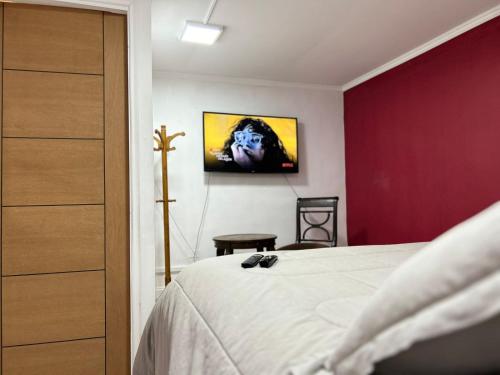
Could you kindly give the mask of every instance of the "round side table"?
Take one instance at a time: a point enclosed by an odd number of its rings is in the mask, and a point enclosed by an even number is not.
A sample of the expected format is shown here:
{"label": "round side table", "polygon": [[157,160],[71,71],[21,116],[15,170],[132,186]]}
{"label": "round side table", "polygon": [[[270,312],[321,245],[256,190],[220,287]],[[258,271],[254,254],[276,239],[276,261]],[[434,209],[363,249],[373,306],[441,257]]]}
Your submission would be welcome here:
{"label": "round side table", "polygon": [[277,236],[273,234],[233,234],[231,235],[225,235],[217,236],[213,238],[217,252],[217,256],[233,254],[233,249],[251,249],[256,248],[258,252],[264,251],[264,247],[268,251],[275,250],[275,241]]}

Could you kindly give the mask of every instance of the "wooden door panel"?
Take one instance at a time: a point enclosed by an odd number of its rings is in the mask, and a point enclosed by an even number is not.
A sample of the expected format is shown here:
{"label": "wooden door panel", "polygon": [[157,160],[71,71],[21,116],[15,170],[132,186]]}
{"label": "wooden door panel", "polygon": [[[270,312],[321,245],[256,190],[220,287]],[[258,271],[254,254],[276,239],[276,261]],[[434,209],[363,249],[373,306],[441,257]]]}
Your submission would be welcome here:
{"label": "wooden door panel", "polygon": [[92,270],[104,269],[104,206],[99,205],[91,206],[82,206],[12,207],[3,208],[2,268],[2,275],[13,275]]}
{"label": "wooden door panel", "polygon": [[113,14],[105,14],[104,19],[105,41],[105,128],[106,150],[105,160],[106,170],[105,184],[106,210],[106,290],[107,300],[106,311],[107,321],[106,328],[107,350],[106,364],[108,373],[125,374],[130,372],[130,311],[129,306],[130,284],[129,271],[130,267],[129,256],[129,222],[128,155],[127,98],[125,94],[127,89],[126,51],[126,16]]}
{"label": "wooden door panel", "polygon": [[104,115],[103,102],[103,76],[17,71],[5,71],[4,73],[4,93],[3,136],[8,137],[76,138],[103,138],[103,119]]}
{"label": "wooden door panel", "polygon": [[123,15],[95,11],[24,4],[5,4],[0,4],[0,48],[0,104],[0,182],[1,272],[0,283],[0,335],[1,339],[0,375],[130,374],[130,300],[128,135],[127,68],[127,18]]}
{"label": "wooden door panel", "polygon": [[4,19],[4,69],[11,69],[78,73],[103,74],[103,50],[102,13],[98,12],[59,7],[51,7],[20,4],[6,4]]}
{"label": "wooden door panel", "polygon": [[105,338],[83,340],[46,344],[42,344],[14,347],[5,348],[3,353],[4,359],[4,367],[3,375],[66,375],[70,374],[87,375],[105,375]]}
{"label": "wooden door panel", "polygon": [[2,294],[2,303],[3,347],[8,346],[41,343],[87,338],[103,337],[105,333],[105,296],[104,271],[93,271],[40,275],[3,277]]}
{"label": "wooden door panel", "polygon": [[[3,10],[3,4],[0,4],[0,69],[4,70],[3,69],[3,21],[4,15]],[[0,115],[3,111],[3,89],[0,89]],[[3,362],[2,364],[3,351],[0,346],[0,375],[2,374],[2,370]],[[0,157],[0,187],[2,183],[2,178],[1,174],[2,168],[2,158]],[[2,132],[0,132],[0,155],[2,151]],[[0,314],[2,309],[1,298],[1,276],[0,279]],[[0,74],[0,88],[4,87],[3,86],[3,74]],[[0,126],[2,126],[2,116],[0,116]],[[2,334],[1,324],[0,325],[0,338]],[[2,220],[2,215],[0,215],[0,225]],[[0,196],[0,207],[2,203],[1,200],[1,193]],[[0,264],[1,262],[1,256],[0,258]]]}
{"label": "wooden door panel", "polygon": [[103,141],[98,140],[20,139],[4,139],[3,146],[3,206],[32,205],[91,204],[104,204],[104,148]]}

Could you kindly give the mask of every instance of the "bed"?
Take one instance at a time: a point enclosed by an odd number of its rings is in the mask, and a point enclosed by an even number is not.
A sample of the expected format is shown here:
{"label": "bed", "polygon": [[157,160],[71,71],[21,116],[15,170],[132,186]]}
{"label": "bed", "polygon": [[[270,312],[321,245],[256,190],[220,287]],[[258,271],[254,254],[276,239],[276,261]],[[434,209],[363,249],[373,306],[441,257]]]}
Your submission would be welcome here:
{"label": "bed", "polygon": [[[500,203],[481,214],[458,226],[431,243],[329,248],[301,251],[275,252],[279,257],[278,263],[270,269],[241,269],[240,264],[249,254],[240,254],[203,260],[186,268],[166,288],[157,302],[145,328],[134,364],[134,375],[199,374],[235,375],[270,374],[367,374],[373,371],[375,363],[410,348],[412,344],[470,327],[493,318],[500,313],[498,294],[500,290],[500,242],[497,237],[500,226]],[[449,266],[442,267],[445,259]]]}

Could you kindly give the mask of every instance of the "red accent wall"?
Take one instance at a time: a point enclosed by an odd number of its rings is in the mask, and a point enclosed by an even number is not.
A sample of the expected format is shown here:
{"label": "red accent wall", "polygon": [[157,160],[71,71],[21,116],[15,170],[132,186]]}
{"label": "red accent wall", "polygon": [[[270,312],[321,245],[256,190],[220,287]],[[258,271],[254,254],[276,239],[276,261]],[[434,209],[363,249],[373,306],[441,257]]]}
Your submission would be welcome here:
{"label": "red accent wall", "polygon": [[431,240],[445,230],[500,199],[500,16],[492,20],[344,93],[344,110],[346,154],[347,216],[348,239],[350,245],[395,243]]}

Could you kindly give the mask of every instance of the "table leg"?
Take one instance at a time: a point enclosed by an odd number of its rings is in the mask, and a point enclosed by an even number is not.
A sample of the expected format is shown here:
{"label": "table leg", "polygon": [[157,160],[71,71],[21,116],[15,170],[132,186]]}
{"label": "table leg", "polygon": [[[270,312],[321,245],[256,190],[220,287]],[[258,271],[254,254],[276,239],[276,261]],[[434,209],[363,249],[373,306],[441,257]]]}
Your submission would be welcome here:
{"label": "table leg", "polygon": [[217,256],[221,256],[225,255],[225,249],[223,248],[217,248],[216,250],[216,254]]}
{"label": "table leg", "polygon": [[257,252],[263,252],[264,250],[263,246],[257,246]]}
{"label": "table leg", "polygon": [[226,255],[232,255],[233,253],[233,249],[234,248],[230,247],[226,249]]}
{"label": "table leg", "polygon": [[273,244],[271,244],[266,247],[266,251],[274,251],[275,249],[275,245]]}

